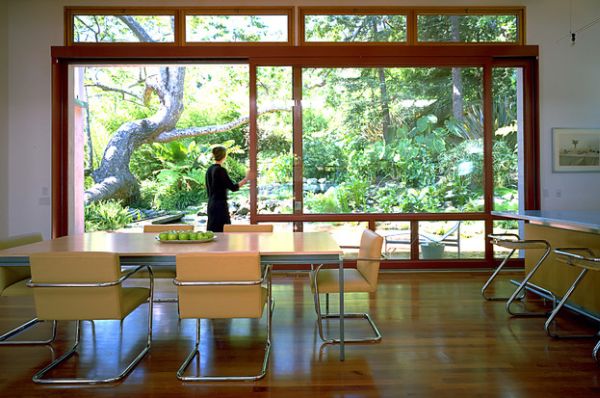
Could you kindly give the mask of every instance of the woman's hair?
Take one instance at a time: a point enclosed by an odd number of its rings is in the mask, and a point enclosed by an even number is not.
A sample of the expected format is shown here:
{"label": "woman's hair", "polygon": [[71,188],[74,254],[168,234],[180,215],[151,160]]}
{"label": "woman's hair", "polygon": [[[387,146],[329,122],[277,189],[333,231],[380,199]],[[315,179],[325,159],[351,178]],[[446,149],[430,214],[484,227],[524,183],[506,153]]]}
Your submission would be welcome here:
{"label": "woman's hair", "polygon": [[212,147],[212,154],[214,158],[215,161],[219,161],[226,157],[227,151],[226,147],[219,145]]}

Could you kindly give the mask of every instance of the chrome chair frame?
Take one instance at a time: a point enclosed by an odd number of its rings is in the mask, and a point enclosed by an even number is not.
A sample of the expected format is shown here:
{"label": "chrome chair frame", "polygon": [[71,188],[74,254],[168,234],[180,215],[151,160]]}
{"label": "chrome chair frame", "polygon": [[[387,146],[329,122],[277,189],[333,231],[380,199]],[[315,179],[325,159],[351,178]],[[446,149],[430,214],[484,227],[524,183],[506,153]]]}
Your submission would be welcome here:
{"label": "chrome chair frame", "polygon": [[[590,268],[583,266],[582,269],[559,303],[546,321],[544,326],[547,335],[553,338],[592,338],[600,336],[600,331],[591,335],[579,335],[575,334],[567,335],[551,331],[552,324],[555,322],[555,318],[564,306],[566,302],[586,275]],[[600,271],[600,258],[596,257],[590,249],[586,248],[558,248],[554,250],[558,260],[565,263],[570,266],[577,266],[577,264],[588,263],[588,266],[597,267]],[[592,354],[593,358],[598,362],[598,353],[600,349],[600,340],[594,348]],[[587,253],[589,257],[575,253],[580,252]]]}
{"label": "chrome chair frame", "polygon": [[42,340],[8,340],[12,337],[18,335],[36,324],[44,322],[36,318],[34,318],[7,332],[0,336],[0,346],[5,345],[5,346],[14,345],[46,345],[51,343],[55,340],[56,336],[57,321],[52,321],[52,330],[51,335],[48,339]]}
{"label": "chrome chair frame", "polygon": [[196,338],[194,348],[188,355],[180,367],[177,372],[177,379],[184,381],[255,381],[261,379],[266,375],[271,348],[272,326],[272,315],[274,308],[274,303],[272,299],[272,278],[271,273],[272,269],[272,265],[266,265],[261,279],[254,281],[220,281],[202,282],[180,281],[176,279],[173,281],[175,285],[180,286],[244,286],[261,285],[266,282],[267,284],[267,336],[265,345],[265,349],[261,370],[257,375],[241,376],[184,376],[185,371],[191,362],[195,357],[200,355],[199,349],[201,333],[200,326],[201,324],[200,319],[196,319],[197,326],[196,329]]}
{"label": "chrome chair frame", "polygon": [[[502,297],[498,296],[487,296],[486,291],[515,252],[518,249],[512,249],[509,253],[498,266],[494,271],[490,277],[483,286],[481,290],[481,294],[484,299],[488,301],[501,301],[508,300],[511,296],[506,296]],[[508,233],[506,234],[489,234],[488,237],[492,240],[492,244],[494,244],[495,240],[501,237],[513,237],[517,239],[515,240],[520,240],[519,235],[515,234]],[[524,297],[525,293],[523,292],[518,299],[520,300]]]}
{"label": "chrome chair frame", "polygon": [[[340,344],[340,339],[325,337],[323,329],[323,319],[339,319],[341,315],[338,313],[329,313],[329,293],[325,293],[326,311],[323,315],[321,311],[320,295],[317,282],[318,274],[325,264],[321,264],[316,269],[311,264],[311,273],[313,273],[313,285],[315,309],[317,317],[317,323],[319,335],[322,341],[326,344]],[[352,313],[344,312],[344,319],[349,318],[353,318],[366,319],[374,334],[374,337],[349,339],[345,338],[343,343],[374,343],[378,342],[383,338],[378,328],[368,313]],[[382,258],[367,258],[357,257],[356,261],[378,261]]]}
{"label": "chrome chair frame", "polygon": [[[541,244],[545,247],[544,252],[537,262],[527,274],[512,294],[508,299],[505,305],[506,310],[511,316],[520,317],[536,317],[540,316],[544,317],[550,314],[548,312],[514,311],[510,307],[517,298],[521,299],[524,297],[525,289],[530,284],[529,281],[537,271],[550,253],[551,247],[547,241],[541,240],[503,239],[507,236],[519,236],[514,234],[492,234],[488,236],[492,239],[492,244],[502,246],[503,241],[512,245],[520,245],[519,249],[531,250],[533,244]],[[536,290],[540,290],[552,297],[553,309],[556,307],[556,297],[552,292],[536,286]],[[512,248],[511,255],[518,248]],[[499,271],[491,275],[495,278]],[[486,289],[488,284],[484,285]],[[481,293],[484,294],[484,288]]]}
{"label": "chrome chair frame", "polygon": [[103,379],[73,378],[43,378],[46,374],[57,367],[63,362],[73,355],[77,353],[81,335],[81,320],[76,320],[76,336],[75,343],[70,350],[60,357],[56,359],[34,375],[32,379],[35,383],[42,384],[88,384],[111,383],[123,379],[141,360],[150,350],[152,338],[152,327],[153,299],[154,285],[152,269],[147,265],[142,265],[122,275],[117,281],[97,283],[67,283],[63,284],[55,283],[35,283],[30,280],[26,285],[33,288],[39,287],[48,288],[60,287],[58,288],[81,287],[104,287],[120,285],[124,281],[137,272],[144,268],[148,269],[149,275],[150,289],[148,301],[148,328],[146,345],[143,349],[127,366],[123,371],[116,376]]}
{"label": "chrome chair frame", "polygon": [[[8,331],[0,336],[0,346],[5,345],[45,345],[51,343],[56,338],[56,328],[57,326],[56,321],[53,322],[51,335],[50,338],[43,340],[9,340],[11,337],[16,336],[33,326],[44,321],[34,318]],[[21,242],[20,244],[28,244],[40,242],[44,239],[41,234],[31,233],[33,234],[26,234],[13,237],[11,238]],[[11,240],[9,237],[9,241],[5,241],[8,245],[1,247],[6,248],[14,247],[15,241],[9,242]]]}

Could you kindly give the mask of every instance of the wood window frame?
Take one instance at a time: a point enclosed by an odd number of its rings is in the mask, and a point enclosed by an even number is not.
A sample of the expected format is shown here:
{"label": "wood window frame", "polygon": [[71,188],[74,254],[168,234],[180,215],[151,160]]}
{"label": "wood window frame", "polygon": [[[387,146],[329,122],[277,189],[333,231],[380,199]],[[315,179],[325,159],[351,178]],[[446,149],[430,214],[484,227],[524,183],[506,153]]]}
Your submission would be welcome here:
{"label": "wood window frame", "polygon": [[[388,45],[393,44],[398,46],[407,45],[447,45],[451,46],[480,45],[512,46],[517,45],[525,45],[525,7],[424,7],[374,7],[298,7],[299,23],[298,35],[300,45],[307,46],[334,45],[343,45],[347,46],[358,45]],[[407,30],[406,34],[407,40],[403,42],[316,42],[306,41],[305,28],[306,15],[407,15]],[[517,19],[517,40],[513,42],[478,42],[474,43],[468,42],[418,42],[418,15],[515,15]]]}
{"label": "wood window frame", "polygon": [[[492,232],[493,221],[498,218],[491,215],[493,188],[491,136],[492,67],[523,67],[524,106],[526,111],[524,115],[524,161],[526,190],[524,199],[525,209],[538,209],[540,201],[539,168],[538,54],[538,46],[499,46],[487,45],[443,46],[330,46],[267,46],[148,47],[128,44],[119,46],[82,46],[52,47],[52,237],[68,235],[68,217],[69,199],[68,190],[69,162],[68,77],[70,64],[127,63],[165,63],[216,60],[248,63],[250,72],[250,165],[256,170],[257,137],[256,114],[256,66],[290,66],[294,68],[294,94],[298,100],[302,67],[369,66],[409,67],[428,66],[480,66],[484,68],[483,95],[485,117],[484,134],[487,138],[484,148],[484,192],[486,205],[483,212],[469,213],[409,213],[397,214],[379,213],[357,214],[305,214],[298,212],[286,215],[251,213],[251,222],[310,222],[363,221],[373,228],[376,221],[408,221],[411,225],[411,235],[418,236],[418,221],[475,220],[484,222],[486,234]],[[495,261],[491,245],[486,241],[485,259],[458,259],[422,260],[418,258],[418,238],[411,247],[412,259],[385,262],[383,268],[485,268]],[[302,125],[300,109],[295,106],[293,114],[295,145]],[[256,210],[257,189],[256,179],[251,182],[251,200]]]}
{"label": "wood window frame", "polygon": [[[174,16],[174,42],[136,42],[135,44],[141,46],[165,46],[169,47],[178,46],[233,46],[266,45],[290,46],[294,44],[295,20],[294,7],[232,7],[101,7],[64,7],[64,40],[65,46],[131,46],[132,42],[104,42],[100,43],[90,42],[74,42],[74,16],[79,15],[141,15]],[[194,15],[278,15],[287,16],[287,41],[280,42],[186,42],[186,17]]]}
{"label": "wood window frame", "polygon": [[127,46],[132,45],[132,42],[104,42],[100,43],[94,42],[74,42],[74,18],[78,15],[86,15],[90,16],[97,15],[107,16],[120,15],[140,15],[163,16],[170,16],[174,17],[174,42],[135,42],[135,45],[144,46],[167,46],[182,45],[183,41],[179,27],[181,24],[181,13],[177,8],[169,7],[105,7],[64,7],[64,35],[64,41],[66,46],[96,46],[100,45],[121,46]]}
{"label": "wood window frame", "polygon": [[[526,45],[525,28],[525,7],[508,7],[420,7],[414,9],[413,17],[414,19],[411,25],[414,30],[413,35],[415,45],[472,45],[476,44],[495,45],[501,46],[506,45]],[[517,19],[517,36],[516,41],[508,42],[442,42],[430,41],[424,42],[418,40],[418,15],[440,15],[457,16],[480,15],[514,15]]]}

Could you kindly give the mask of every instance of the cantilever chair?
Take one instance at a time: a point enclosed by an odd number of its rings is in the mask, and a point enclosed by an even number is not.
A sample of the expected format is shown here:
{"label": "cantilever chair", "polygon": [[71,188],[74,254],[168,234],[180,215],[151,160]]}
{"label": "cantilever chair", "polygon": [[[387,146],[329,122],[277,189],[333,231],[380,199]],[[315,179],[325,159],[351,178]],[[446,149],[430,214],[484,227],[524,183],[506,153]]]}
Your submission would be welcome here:
{"label": "cantilever chair", "polygon": [[[344,269],[344,293],[364,292],[369,293],[377,291],[379,269],[381,258],[381,250],[383,243],[383,237],[368,229],[362,233],[356,269]],[[340,313],[329,313],[329,293],[339,293],[339,269],[324,269],[322,264],[311,271],[311,287],[314,295],[315,309],[317,316],[319,336],[326,343],[339,343],[339,339],[325,337],[323,330],[323,319],[339,318]],[[382,337],[377,327],[368,313],[345,313],[343,318],[362,318],[367,320],[374,333],[373,337],[350,339],[345,339],[346,343],[361,342],[375,342],[380,341]],[[326,294],[326,313],[322,315],[320,300],[320,294]]]}
{"label": "cantilever chair", "polygon": [[[194,226],[190,224],[148,224],[143,226],[143,233],[157,233],[175,230],[180,231],[194,231]],[[159,265],[157,266],[151,266],[153,273],[154,279],[174,279],[176,275],[175,268],[171,266],[163,266]],[[154,302],[177,302],[176,298],[168,297],[164,298],[156,297]],[[147,278],[147,272],[140,272],[139,274],[133,277],[140,278]]]}
{"label": "cantilever chair", "polygon": [[[558,260],[570,266],[578,267],[582,269],[552,313],[545,322],[545,330],[548,336],[555,338],[594,338],[600,336],[600,331],[592,335],[560,334],[551,330],[551,327],[554,322],[556,317],[577,287],[584,278],[589,270],[600,271],[600,257],[596,256],[592,250],[588,248],[558,248],[554,250]],[[592,357],[599,363],[598,353],[600,350],[600,341],[598,341],[592,352]]]}
{"label": "cantilever chair", "polygon": [[[448,246],[457,247],[457,254],[460,259],[461,254],[460,229],[461,221],[458,221],[450,227],[444,234],[439,235],[420,232],[419,235],[419,243],[442,243]],[[384,250],[387,254],[389,251],[389,245],[394,244],[411,244],[410,232],[403,232],[385,236],[385,244]]]}
{"label": "cantilever chair", "polygon": [[224,227],[224,232],[273,232],[273,225],[271,224],[225,224]]}
{"label": "cantilever chair", "polygon": [[[544,240],[523,240],[516,234],[490,234],[488,237],[493,245],[499,246],[510,250],[504,259],[481,289],[481,293],[484,298],[489,301],[496,300],[507,300],[505,307],[507,312],[513,316],[523,316],[527,317],[542,316],[547,316],[548,312],[514,311],[511,307],[514,301],[518,299],[523,299],[525,295],[525,289],[530,286],[530,280],[540,267],[548,256],[551,250],[550,244]],[[542,254],[536,263],[527,274],[510,297],[487,296],[486,291],[516,250],[520,249],[533,250],[543,250]],[[534,287],[552,298],[554,308],[557,299],[553,293],[540,287]]]}
{"label": "cantilever chair", "polygon": [[[186,381],[227,381],[258,380],[266,375],[271,345],[271,320],[273,307],[271,297],[271,266],[266,266],[263,273],[258,252],[223,252],[219,253],[191,253],[176,255],[177,279],[173,282],[177,285],[180,319],[196,319],[197,326],[195,346],[177,372],[178,379]],[[265,305],[267,309],[267,336],[261,371],[257,375],[243,376],[184,376],[185,370],[196,356],[200,356],[200,319],[262,318]]]}
{"label": "cantilever chair", "polygon": [[[21,296],[32,296],[32,291],[25,285],[31,276],[30,267],[23,266],[0,267],[0,296],[8,297]],[[53,323],[52,333],[50,338],[42,340],[8,340],[12,337],[17,335],[40,322],[36,317],[11,330],[0,336],[0,345],[48,344],[54,339],[56,331],[56,323]],[[0,240],[0,250],[42,241],[44,237],[39,233],[31,233],[10,237],[6,239]]]}
{"label": "cantilever chair", "polygon": [[[153,283],[152,270],[147,266],[140,266],[122,275],[118,254],[102,252],[50,252],[31,254],[30,259],[32,276],[28,286],[33,288],[37,317],[42,320],[65,321],[76,321],[76,333],[74,346],[62,356],[56,359],[34,375],[32,379],[35,383],[46,384],[89,384],[114,382],[124,378],[139,362],[150,349],[152,337],[152,313]],[[148,301],[148,328],[145,346],[129,364],[117,375],[105,378],[45,378],[46,374],[60,365],[71,356],[77,353],[81,335],[81,320],[123,320],[139,306]],[[139,287],[124,288],[122,282],[145,267],[149,272],[149,288]]]}
{"label": "cantilever chair", "polygon": [[[190,224],[147,224],[149,225],[144,225],[143,230],[144,233],[157,233],[175,230],[180,231],[194,231],[194,226]],[[175,269],[171,266],[152,266],[153,274],[155,279],[160,278],[170,279],[174,279],[176,274]],[[157,299],[157,302],[168,301],[174,301],[176,300],[162,299]],[[143,276],[143,273],[139,275]]]}

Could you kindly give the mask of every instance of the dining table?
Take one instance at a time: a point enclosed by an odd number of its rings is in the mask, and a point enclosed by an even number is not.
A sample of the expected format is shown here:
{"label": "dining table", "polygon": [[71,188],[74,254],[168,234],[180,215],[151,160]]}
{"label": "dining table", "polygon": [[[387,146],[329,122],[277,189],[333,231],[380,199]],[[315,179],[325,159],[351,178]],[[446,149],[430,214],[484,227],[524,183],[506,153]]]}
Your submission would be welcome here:
{"label": "dining table", "polygon": [[159,240],[157,234],[130,232],[92,232],[65,236],[3,250],[0,251],[0,266],[29,266],[29,256],[34,253],[47,252],[109,252],[118,254],[122,268],[134,265],[167,266],[175,267],[177,254],[200,252],[217,252],[248,251],[259,252],[262,264],[290,267],[307,264],[325,264],[336,265],[339,270],[339,308],[340,312],[339,327],[340,342],[339,358],[342,362],[345,358],[344,329],[344,286],[342,249],[328,232],[277,232],[216,233],[213,240],[204,242]]}

